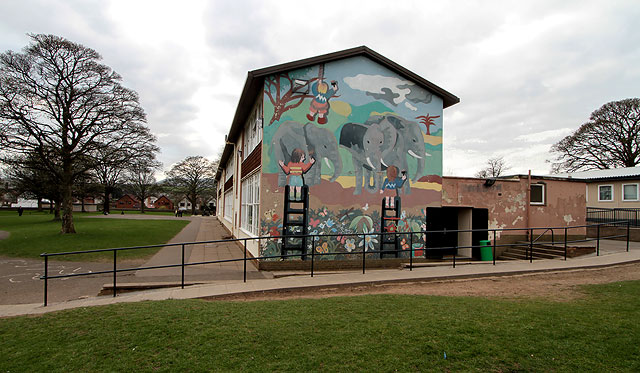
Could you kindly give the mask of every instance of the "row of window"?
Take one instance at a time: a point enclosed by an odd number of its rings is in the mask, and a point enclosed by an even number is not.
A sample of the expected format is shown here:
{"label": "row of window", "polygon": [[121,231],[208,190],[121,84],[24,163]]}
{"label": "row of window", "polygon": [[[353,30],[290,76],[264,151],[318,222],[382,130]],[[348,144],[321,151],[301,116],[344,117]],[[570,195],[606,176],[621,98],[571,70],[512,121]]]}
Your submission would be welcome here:
{"label": "row of window", "polygon": [[[639,184],[622,184],[622,201],[639,201]],[[614,199],[614,185],[598,185],[598,201],[602,202],[613,201]]]}
{"label": "row of window", "polygon": [[[260,188],[260,172],[258,171],[242,180],[241,187],[242,193],[241,202],[241,228],[246,231],[246,232],[257,236],[259,233],[259,215],[260,196],[259,192]],[[232,222],[233,216],[233,199],[234,201],[233,189],[230,190],[224,194],[224,217],[230,222]]]}

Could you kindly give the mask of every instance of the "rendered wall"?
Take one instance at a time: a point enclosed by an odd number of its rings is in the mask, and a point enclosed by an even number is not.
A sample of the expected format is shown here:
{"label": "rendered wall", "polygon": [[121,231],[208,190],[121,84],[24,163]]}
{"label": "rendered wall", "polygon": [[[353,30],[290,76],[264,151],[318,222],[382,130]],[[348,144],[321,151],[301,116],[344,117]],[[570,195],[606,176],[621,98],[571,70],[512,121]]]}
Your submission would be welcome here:
{"label": "rendered wall", "polygon": [[[491,186],[486,186],[484,179],[468,178],[458,178],[444,177],[443,182],[443,206],[487,208],[489,212],[489,229],[540,227],[559,227],[578,226],[586,224],[586,212],[585,183],[581,182],[532,178],[532,184],[540,182],[545,183],[545,205],[530,205],[527,192],[529,182],[526,178],[511,180],[498,180]],[[568,234],[573,236],[586,234],[586,229],[572,229]],[[515,232],[506,232],[498,234],[498,240],[503,235],[524,235],[524,230]],[[530,223],[527,222],[527,208],[530,209]]]}
{"label": "rendered wall", "polygon": [[[366,233],[380,230],[381,203],[384,196],[398,194],[401,198],[403,219],[398,223],[403,230],[420,230],[426,206],[440,206],[442,185],[442,99],[364,57],[355,57],[266,77],[264,89],[264,122],[261,194],[261,235],[279,235],[282,231],[282,219],[285,185],[299,183],[298,178],[286,173],[288,166],[309,168],[304,175],[304,184],[309,186],[310,194],[309,232],[313,234],[334,233]],[[377,240],[372,237],[340,237],[321,241],[316,246],[317,252],[336,253],[324,259],[350,259],[350,251],[377,248]],[[397,170],[396,185],[404,183],[399,190],[382,187],[385,180]],[[263,244],[263,255],[279,254],[275,239]],[[303,162],[294,162],[301,152],[305,155]]]}

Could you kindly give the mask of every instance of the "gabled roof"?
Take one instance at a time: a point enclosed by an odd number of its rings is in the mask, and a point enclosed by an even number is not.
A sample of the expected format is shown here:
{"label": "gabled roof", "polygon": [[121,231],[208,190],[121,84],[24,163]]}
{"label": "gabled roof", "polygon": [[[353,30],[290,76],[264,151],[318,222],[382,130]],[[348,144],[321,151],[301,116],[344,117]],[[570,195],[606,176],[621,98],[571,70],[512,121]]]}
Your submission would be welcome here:
{"label": "gabled roof", "polygon": [[[418,85],[440,97],[443,101],[443,109],[460,102],[458,97],[430,82],[416,74],[365,46],[360,46],[349,49],[263,68],[248,72],[246,81],[227,138],[229,142],[235,142],[240,133],[258,94],[262,91],[265,77],[274,74],[347,58],[359,56],[364,56],[405,78],[414,82]],[[233,150],[233,146],[228,143],[224,149],[215,178],[219,179],[229,157]]]}
{"label": "gabled roof", "polygon": [[568,173],[560,174],[556,176],[564,176],[569,178],[598,181],[620,179],[640,179],[640,166],[636,167],[632,167],[600,170],[592,170]]}

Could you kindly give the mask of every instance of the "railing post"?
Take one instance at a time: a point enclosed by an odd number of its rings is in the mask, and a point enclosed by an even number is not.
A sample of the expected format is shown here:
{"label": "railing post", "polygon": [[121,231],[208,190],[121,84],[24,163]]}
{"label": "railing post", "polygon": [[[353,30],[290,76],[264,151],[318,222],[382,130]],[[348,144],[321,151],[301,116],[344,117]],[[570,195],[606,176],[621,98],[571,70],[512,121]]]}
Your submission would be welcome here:
{"label": "railing post", "polygon": [[185,249],[184,242],[181,246],[181,288],[184,289],[185,277]]}
{"label": "railing post", "polygon": [[600,230],[601,224],[597,225],[597,256],[599,256],[600,246]]}
{"label": "railing post", "polygon": [[315,248],[315,243],[316,237],[315,234],[312,238],[311,257],[311,277],[314,277],[314,266]]}
{"label": "railing post", "polygon": [[[626,251],[629,252],[629,248],[630,234],[630,221],[627,221],[627,228],[626,245]],[[636,212],[636,217],[637,215],[637,210]]]}
{"label": "railing post", "polygon": [[493,264],[495,267],[496,263],[496,241],[497,237],[496,230],[493,230],[493,251],[492,256]]}
{"label": "railing post", "polygon": [[533,253],[533,230],[534,229],[530,228],[529,233],[530,242],[529,247],[529,257],[530,263],[532,263]]}
{"label": "railing post", "polygon": [[116,264],[117,258],[117,250],[114,249],[113,252],[113,297],[116,297],[117,289],[116,290],[117,281],[116,283],[117,273],[117,268]]}
{"label": "railing post", "polygon": [[453,259],[453,268],[456,268],[456,257],[458,248],[457,245],[455,249],[456,251],[454,252]]}
{"label": "railing post", "polygon": [[410,233],[410,271],[412,271],[413,267],[413,233],[414,232]]}
{"label": "railing post", "polygon": [[365,270],[366,252],[366,234],[362,237],[364,237],[364,242],[362,254],[362,273],[365,274]]}
{"label": "railing post", "polygon": [[46,254],[44,257],[44,306],[45,308],[47,305],[48,283],[48,257]]}
{"label": "railing post", "polygon": [[568,237],[567,239],[568,233],[568,229],[566,226],[564,229],[564,259],[566,262],[567,258],[567,243]]}
{"label": "railing post", "polygon": [[246,238],[244,243],[243,260],[243,282],[245,282],[246,284],[247,278],[247,242]]}

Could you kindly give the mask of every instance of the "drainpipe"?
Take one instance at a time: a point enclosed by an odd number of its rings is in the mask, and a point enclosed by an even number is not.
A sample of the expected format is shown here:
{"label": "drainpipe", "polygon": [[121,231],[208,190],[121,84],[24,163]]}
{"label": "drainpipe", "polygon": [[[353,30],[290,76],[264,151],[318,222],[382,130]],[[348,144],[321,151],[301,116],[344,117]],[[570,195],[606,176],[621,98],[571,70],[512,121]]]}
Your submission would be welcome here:
{"label": "drainpipe", "polygon": [[531,182],[531,170],[529,170],[528,173],[527,193],[526,194],[526,221],[527,235],[527,239],[530,240],[529,236],[530,232],[529,228],[531,227],[531,215],[530,204]]}

